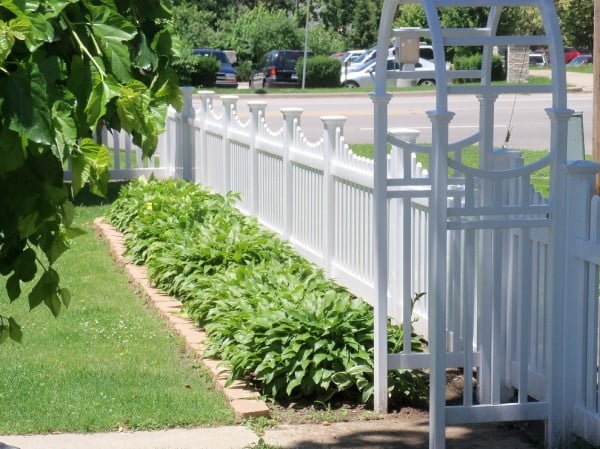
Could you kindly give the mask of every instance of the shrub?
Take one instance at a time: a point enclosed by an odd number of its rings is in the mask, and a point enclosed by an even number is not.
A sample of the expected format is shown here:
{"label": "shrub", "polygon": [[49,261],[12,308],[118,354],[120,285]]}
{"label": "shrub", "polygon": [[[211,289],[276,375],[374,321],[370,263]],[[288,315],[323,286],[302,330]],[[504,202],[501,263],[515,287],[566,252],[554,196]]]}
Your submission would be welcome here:
{"label": "shrub", "polygon": [[[306,87],[339,87],[340,83],[341,65],[339,60],[325,56],[317,56],[307,59],[306,68],[306,76],[305,83]],[[299,79],[301,79],[303,70],[303,58],[299,58],[296,65],[296,69]]]}
{"label": "shrub", "polygon": [[[274,398],[310,397],[325,400],[344,390],[359,391],[366,402],[373,394],[373,312],[371,307],[325,277],[323,273],[298,255],[286,243],[260,228],[255,220],[239,213],[233,205],[235,197],[212,194],[196,185],[180,181],[140,181],[125,186],[110,210],[109,219],[126,237],[127,251],[136,263],[146,263],[152,283],[183,301],[185,312],[206,330],[209,337],[208,354],[219,356],[231,366],[231,380],[245,378],[260,385],[264,393]],[[426,385],[423,372],[402,370],[389,373],[390,390],[397,399],[416,400],[424,397]],[[390,351],[400,351],[403,343],[403,328],[390,324]],[[422,350],[420,341],[413,335],[412,344],[414,351]]]}
{"label": "shrub", "polygon": [[217,74],[220,65],[214,57],[203,57],[192,55],[187,55],[189,56],[182,57],[173,63],[173,65],[178,74],[181,85],[190,85],[206,87],[211,87],[215,86]]}
{"label": "shrub", "polygon": [[240,62],[236,68],[237,76],[238,81],[249,81],[252,73],[252,62],[248,60]]}
{"label": "shrub", "polygon": [[191,74],[192,85],[206,87],[214,87],[216,82],[217,72],[220,66],[216,58],[209,56],[200,56],[202,57],[195,56],[196,60],[193,65],[194,70]]}
{"label": "shrub", "polygon": [[[476,70],[481,69],[482,63],[482,55],[478,53],[473,55],[463,56],[455,56],[453,60],[453,65],[455,70]],[[502,81],[506,79],[506,74],[502,62],[502,58],[498,56],[494,56],[492,62],[492,70],[491,77],[492,81]],[[478,79],[463,79],[458,82],[463,82],[478,81]]]}
{"label": "shrub", "polygon": [[236,50],[238,55],[242,59],[257,61],[267,52],[274,49],[298,49],[302,47],[302,30],[298,28],[292,16],[288,16],[284,10],[280,9],[271,10],[261,2],[258,5],[241,13],[234,21],[221,23],[224,27],[220,36],[219,46]]}
{"label": "shrub", "polygon": [[316,55],[322,55],[327,56],[333,53],[344,50],[346,47],[344,40],[340,33],[335,30],[327,29],[322,23],[318,23],[308,29],[308,45],[312,53]]}

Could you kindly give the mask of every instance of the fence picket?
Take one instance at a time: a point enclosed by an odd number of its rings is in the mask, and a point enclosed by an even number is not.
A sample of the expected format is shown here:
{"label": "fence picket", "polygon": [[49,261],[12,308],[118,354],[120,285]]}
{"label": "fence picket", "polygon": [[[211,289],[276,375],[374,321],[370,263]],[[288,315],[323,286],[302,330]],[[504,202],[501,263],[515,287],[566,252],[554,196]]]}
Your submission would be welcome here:
{"label": "fence picket", "polygon": [[[373,161],[353,154],[343,138],[343,117],[323,117],[323,139],[308,143],[300,127],[300,108],[282,108],[283,125],[279,131],[271,131],[265,121],[266,102],[249,102],[250,119],[242,124],[237,116],[236,96],[222,96],[223,114],[214,113],[212,92],[199,92],[199,110],[193,109],[190,94],[183,115],[169,108],[165,134],[159,138],[158,161],[142,162],[141,152],[124,133],[102,131],[103,141],[111,147],[115,175],[131,178],[154,172],[157,177],[182,176],[198,181],[221,193],[234,189],[241,195],[239,206],[269,228],[289,238],[300,251],[373,305],[376,298],[374,244]],[[543,401],[549,376],[548,367],[551,356],[547,331],[551,314],[547,286],[551,280],[548,230],[524,228],[505,230],[455,229],[447,232],[448,264],[445,327],[449,352],[456,352],[464,367],[463,405],[473,405],[473,369],[491,380],[491,386],[482,396],[490,404],[506,403],[506,388],[518,388],[517,403],[527,403],[530,397]],[[568,333],[563,356],[569,372],[563,373],[562,400],[578,435],[600,445],[600,381],[598,377],[600,353],[600,279],[600,197],[592,197],[593,176],[600,168],[592,163],[581,162],[568,166],[567,184],[571,209],[567,221],[567,272],[564,296],[570,300],[562,319]],[[391,259],[389,265],[391,317],[409,327],[417,316],[416,330],[429,338],[427,317],[431,299],[427,293],[411,311],[411,298],[418,292],[429,293],[429,241],[430,215],[428,193],[412,191],[389,199]],[[495,208],[548,204],[533,188],[527,172],[512,180],[499,179],[484,190],[488,196],[484,203],[479,177],[453,169],[455,187],[448,195],[450,208],[470,210],[489,204],[490,194]],[[429,174],[412,151],[394,146],[386,164],[390,178],[404,181],[428,179]],[[499,153],[498,163],[509,169],[524,165],[521,156],[514,152]],[[405,332],[404,354],[410,354],[410,332]],[[398,140],[413,143],[409,131]],[[480,267],[492,253],[488,267]],[[460,148],[455,153],[456,160],[461,160]]]}

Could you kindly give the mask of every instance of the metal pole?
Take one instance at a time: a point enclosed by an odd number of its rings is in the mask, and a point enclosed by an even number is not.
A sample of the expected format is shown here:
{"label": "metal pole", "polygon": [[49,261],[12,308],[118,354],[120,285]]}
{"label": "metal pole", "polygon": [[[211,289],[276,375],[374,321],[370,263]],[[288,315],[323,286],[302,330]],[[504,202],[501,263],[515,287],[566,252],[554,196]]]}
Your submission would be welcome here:
{"label": "metal pole", "polygon": [[305,26],[304,47],[303,67],[302,78],[302,85],[301,87],[303,91],[305,87],[306,70],[307,60],[308,35],[308,30],[309,18],[310,12],[311,0],[308,0]]}

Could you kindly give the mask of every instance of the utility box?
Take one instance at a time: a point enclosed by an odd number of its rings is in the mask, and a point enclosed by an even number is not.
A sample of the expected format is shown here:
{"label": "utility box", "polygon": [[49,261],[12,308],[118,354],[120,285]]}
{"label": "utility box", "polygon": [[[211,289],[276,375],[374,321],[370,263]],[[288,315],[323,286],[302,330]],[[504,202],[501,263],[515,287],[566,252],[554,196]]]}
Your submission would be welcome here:
{"label": "utility box", "polygon": [[414,64],[418,63],[419,59],[419,41],[418,37],[412,37],[408,38],[403,38],[399,39],[396,43],[397,46],[396,57],[399,64]]}

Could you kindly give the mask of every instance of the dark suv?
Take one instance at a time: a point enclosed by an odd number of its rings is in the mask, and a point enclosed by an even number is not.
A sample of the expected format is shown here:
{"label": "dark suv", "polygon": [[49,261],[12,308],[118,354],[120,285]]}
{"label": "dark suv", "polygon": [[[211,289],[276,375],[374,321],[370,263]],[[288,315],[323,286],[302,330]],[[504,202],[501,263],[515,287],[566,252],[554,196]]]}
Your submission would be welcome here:
{"label": "dark suv", "polygon": [[205,56],[212,56],[217,60],[220,66],[217,73],[216,83],[216,87],[230,87],[237,88],[238,84],[236,71],[229,59],[224,51],[216,49],[192,49],[192,55]]}
{"label": "dark suv", "polygon": [[[279,87],[296,87],[300,85],[296,71],[296,64],[299,58],[303,57],[304,52],[300,50],[274,50],[267,53],[262,57],[260,62],[254,69],[250,79],[250,88]],[[308,56],[313,56],[309,51]]]}

